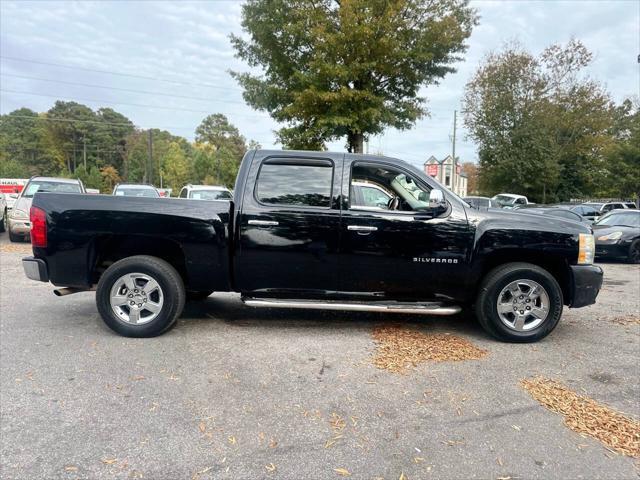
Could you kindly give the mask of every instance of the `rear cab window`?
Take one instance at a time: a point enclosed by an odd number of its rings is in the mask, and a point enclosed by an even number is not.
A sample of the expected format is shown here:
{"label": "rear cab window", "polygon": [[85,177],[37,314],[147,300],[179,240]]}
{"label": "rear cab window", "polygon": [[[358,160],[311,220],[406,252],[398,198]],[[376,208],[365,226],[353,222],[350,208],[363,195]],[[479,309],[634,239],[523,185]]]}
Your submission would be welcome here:
{"label": "rear cab window", "polygon": [[255,199],[263,205],[331,208],[333,178],[334,172],[333,162],[322,159],[301,159],[293,158],[281,159],[273,158],[265,161],[260,168],[254,192]]}

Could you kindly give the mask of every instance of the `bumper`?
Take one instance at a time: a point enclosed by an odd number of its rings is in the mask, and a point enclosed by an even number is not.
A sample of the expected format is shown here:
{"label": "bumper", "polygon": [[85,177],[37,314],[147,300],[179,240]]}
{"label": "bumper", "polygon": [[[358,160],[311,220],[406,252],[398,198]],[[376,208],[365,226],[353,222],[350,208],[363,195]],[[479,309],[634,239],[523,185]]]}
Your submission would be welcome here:
{"label": "bumper", "polygon": [[47,282],[49,281],[47,266],[43,260],[32,257],[27,257],[22,259],[22,263],[25,274],[29,279],[38,281]]}
{"label": "bumper", "polygon": [[596,240],[595,251],[595,256],[598,258],[626,258],[628,255],[630,242],[618,242],[598,243]]}
{"label": "bumper", "polygon": [[575,266],[571,266],[572,282],[571,302],[569,306],[573,308],[577,308],[587,306],[595,303],[598,294],[603,282],[603,271],[599,266],[591,265],[579,265]]}
{"label": "bumper", "polygon": [[31,225],[29,220],[18,220],[8,217],[8,230],[14,234],[26,235],[30,234]]}

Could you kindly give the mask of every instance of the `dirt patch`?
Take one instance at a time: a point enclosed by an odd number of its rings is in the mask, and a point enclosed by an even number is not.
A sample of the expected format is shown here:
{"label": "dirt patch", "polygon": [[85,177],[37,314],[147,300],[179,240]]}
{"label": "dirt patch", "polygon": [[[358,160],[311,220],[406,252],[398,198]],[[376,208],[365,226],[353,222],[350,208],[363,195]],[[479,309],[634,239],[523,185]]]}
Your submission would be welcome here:
{"label": "dirt patch", "polygon": [[31,254],[32,252],[31,244],[4,244],[0,246],[0,253],[8,253],[27,254]]}
{"label": "dirt patch", "polygon": [[596,438],[612,450],[627,456],[640,457],[640,422],[612,409],[589,398],[578,394],[553,380],[541,377],[521,380],[522,387],[530,393],[532,397],[549,410],[563,415],[565,425],[580,434]]}
{"label": "dirt patch", "polygon": [[640,325],[640,315],[636,314],[629,314],[631,315],[626,315],[609,318],[608,320],[613,323],[624,326],[636,325]]}
{"label": "dirt patch", "polygon": [[372,334],[376,347],[372,362],[376,367],[403,374],[419,364],[429,361],[435,362],[473,360],[483,358],[488,352],[477,347],[466,339],[448,334],[425,334],[409,328],[397,325],[384,325],[375,327]]}

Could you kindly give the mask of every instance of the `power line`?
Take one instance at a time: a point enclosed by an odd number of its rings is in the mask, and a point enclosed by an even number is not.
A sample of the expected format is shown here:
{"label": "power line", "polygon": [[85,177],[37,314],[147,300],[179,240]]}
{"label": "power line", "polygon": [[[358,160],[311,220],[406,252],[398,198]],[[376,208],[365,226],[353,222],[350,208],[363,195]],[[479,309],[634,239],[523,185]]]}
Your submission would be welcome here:
{"label": "power line", "polygon": [[[220,86],[206,83],[190,82],[186,82],[164,78],[133,74],[96,69],[78,66],[61,64],[52,62],[48,62],[36,60],[0,55],[0,58],[11,61],[59,67],[63,68],[86,71],[91,72],[111,75],[128,77],[149,80],[158,81],[180,85],[195,86],[211,88],[217,88]],[[243,90],[238,88],[237,90]]]}
{"label": "power line", "polygon": [[[141,129],[145,129],[142,126],[131,123],[118,123],[94,120],[72,119],[58,118],[23,115],[18,115],[12,114],[11,118],[20,118],[38,120],[75,123],[76,122],[94,124],[114,126],[126,126]],[[147,128],[174,130],[194,130],[194,127],[178,126],[155,126]]]}
{"label": "power line", "polygon": [[[37,96],[61,99],[65,99],[69,101],[80,101],[87,102],[104,103],[116,105],[129,106],[176,111],[182,111],[195,113],[212,114],[211,110],[204,111],[204,110],[187,109],[178,107],[163,106],[120,102],[98,99],[93,99],[74,97],[67,97],[58,95],[54,95],[20,91],[0,88],[0,92]],[[270,117],[266,116],[235,114],[233,115],[249,118],[262,118],[266,119]]]}
{"label": "power line", "polygon": [[[5,73],[0,73],[1,76],[11,77],[31,80],[51,82],[70,85],[83,86],[87,87],[108,89],[128,92],[162,96],[197,100],[202,101],[232,103],[245,104],[244,102],[229,100],[213,100],[209,98],[170,94],[159,92],[153,92],[144,90],[130,89],[103,85],[89,84],[78,82],[73,82],[61,80],[38,77],[34,77],[22,75],[9,74]],[[217,88],[227,90],[231,90],[231,88],[225,87],[214,87]]]}

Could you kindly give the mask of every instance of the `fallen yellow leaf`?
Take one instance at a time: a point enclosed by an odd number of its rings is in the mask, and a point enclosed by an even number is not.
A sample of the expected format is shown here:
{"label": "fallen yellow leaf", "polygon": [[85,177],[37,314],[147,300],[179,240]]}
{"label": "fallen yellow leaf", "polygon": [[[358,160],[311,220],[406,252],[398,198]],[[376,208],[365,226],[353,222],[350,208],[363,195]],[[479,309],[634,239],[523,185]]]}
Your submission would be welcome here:
{"label": "fallen yellow leaf", "polygon": [[403,472],[401,472],[401,474],[399,478],[399,480],[408,480],[406,476],[405,476]]}
{"label": "fallen yellow leaf", "polygon": [[335,473],[336,472],[340,475],[345,477],[350,476],[351,476],[351,473],[347,470],[343,468],[334,468]]}
{"label": "fallen yellow leaf", "polygon": [[204,433],[206,429],[206,424],[204,422],[200,422],[198,426],[201,433]]}
{"label": "fallen yellow leaf", "polygon": [[69,472],[73,472],[78,471],[78,467],[77,466],[69,465],[67,466],[65,466],[64,470]]}
{"label": "fallen yellow leaf", "polygon": [[102,459],[102,463],[110,465],[113,464],[117,462],[117,458],[104,458],[106,459]]}
{"label": "fallen yellow leaf", "polygon": [[273,463],[269,463],[268,465],[265,465],[265,467],[269,472],[273,472],[278,468]]}
{"label": "fallen yellow leaf", "polygon": [[233,445],[235,445],[237,442],[235,437],[233,436],[229,436],[228,439],[229,443]]}

